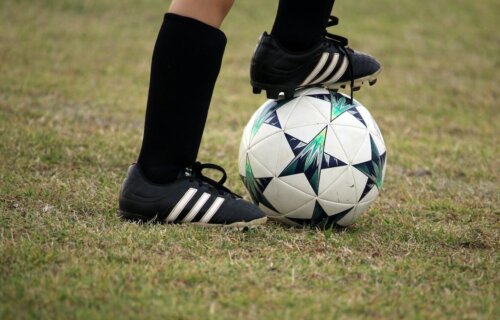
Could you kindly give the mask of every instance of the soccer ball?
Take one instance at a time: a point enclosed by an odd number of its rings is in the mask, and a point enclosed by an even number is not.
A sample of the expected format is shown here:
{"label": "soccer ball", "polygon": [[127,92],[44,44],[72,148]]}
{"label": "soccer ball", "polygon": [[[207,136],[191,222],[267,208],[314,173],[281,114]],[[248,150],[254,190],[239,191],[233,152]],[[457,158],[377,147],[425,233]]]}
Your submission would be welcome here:
{"label": "soccer ball", "polygon": [[379,194],[384,179],[386,167],[386,147],[381,133],[375,121],[367,109],[355,100],[351,101],[348,96],[321,88],[311,88],[296,92],[293,98],[278,100],[268,100],[253,115],[244,130],[239,152],[239,173],[254,203],[260,207],[269,217],[291,225],[328,228],[335,225],[344,226],[352,224],[360,214],[367,210]]}

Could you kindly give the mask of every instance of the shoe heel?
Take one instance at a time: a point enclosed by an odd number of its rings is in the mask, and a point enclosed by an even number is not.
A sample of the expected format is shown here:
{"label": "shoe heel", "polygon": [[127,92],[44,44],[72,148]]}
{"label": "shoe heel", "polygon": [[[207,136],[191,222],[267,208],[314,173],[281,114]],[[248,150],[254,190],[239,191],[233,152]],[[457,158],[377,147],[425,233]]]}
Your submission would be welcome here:
{"label": "shoe heel", "polygon": [[262,90],[262,89],[255,87],[253,87],[253,93],[256,94],[260,94]]}

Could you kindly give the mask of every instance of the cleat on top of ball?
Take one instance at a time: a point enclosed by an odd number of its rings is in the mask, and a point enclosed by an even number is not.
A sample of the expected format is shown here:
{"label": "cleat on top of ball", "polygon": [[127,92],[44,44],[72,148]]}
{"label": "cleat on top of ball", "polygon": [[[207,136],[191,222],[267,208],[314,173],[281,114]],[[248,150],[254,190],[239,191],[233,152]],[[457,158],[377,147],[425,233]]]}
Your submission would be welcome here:
{"label": "cleat on top of ball", "polygon": [[[372,57],[364,53],[353,50],[347,46],[348,39],[326,32],[321,42],[306,52],[291,52],[285,48],[271,35],[263,32],[252,59],[250,74],[252,87],[272,92],[271,96],[275,96],[277,92],[284,92],[286,99],[294,95],[290,91],[313,86],[318,86],[333,89],[338,89],[347,85],[351,85],[355,82],[366,80],[373,82],[381,70],[380,64]],[[337,24],[338,18],[331,16],[329,26]]]}

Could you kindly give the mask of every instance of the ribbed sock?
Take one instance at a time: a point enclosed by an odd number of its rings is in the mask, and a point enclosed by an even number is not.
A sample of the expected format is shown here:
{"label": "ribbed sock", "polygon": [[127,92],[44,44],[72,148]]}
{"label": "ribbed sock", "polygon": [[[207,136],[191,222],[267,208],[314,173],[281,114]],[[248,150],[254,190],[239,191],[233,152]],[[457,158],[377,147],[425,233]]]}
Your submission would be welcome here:
{"label": "ribbed sock", "polygon": [[138,163],[147,178],[156,183],[165,183],[177,178],[179,172],[196,160],[215,83],[219,73],[226,42],[226,38],[223,32],[213,27],[194,19],[173,14],[167,13],[158,35],[153,53],[143,141]]}
{"label": "ribbed sock", "polygon": [[289,50],[298,52],[307,50],[321,41],[321,38],[325,31],[325,28],[335,0],[280,0],[274,24],[271,33],[280,44]]}

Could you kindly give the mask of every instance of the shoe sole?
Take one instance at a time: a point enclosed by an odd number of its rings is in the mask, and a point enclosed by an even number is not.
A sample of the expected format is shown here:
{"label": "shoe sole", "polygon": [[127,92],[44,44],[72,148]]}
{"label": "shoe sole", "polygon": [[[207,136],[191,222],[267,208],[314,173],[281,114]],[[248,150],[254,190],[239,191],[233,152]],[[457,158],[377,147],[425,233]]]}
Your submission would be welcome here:
{"label": "shoe sole", "polygon": [[[228,224],[218,224],[198,222],[194,222],[178,223],[181,224],[191,224],[199,227],[220,228],[236,228],[241,229],[246,228],[250,228],[258,226],[263,225],[267,222],[267,217],[261,217],[263,218],[256,219],[249,221],[241,221]],[[152,218],[148,218],[138,214],[126,212],[127,211],[118,210],[118,217],[128,220],[146,223],[161,223],[165,221],[156,217]]]}
{"label": "shoe sole", "polygon": [[197,226],[201,227],[216,228],[236,228],[240,229],[245,228],[251,228],[259,226],[266,224],[266,223],[268,219],[267,217],[261,217],[263,218],[255,219],[250,221],[244,222],[236,222],[229,224],[217,224],[203,223],[197,222],[189,223]]}
{"label": "shoe sole", "polygon": [[[260,94],[262,90],[266,91],[266,95],[268,99],[293,98],[295,91],[307,88],[314,87],[322,87],[330,90],[334,90],[345,89],[346,87],[351,85],[351,81],[339,82],[331,84],[312,84],[307,86],[301,87],[289,87],[287,88],[282,86],[262,84],[251,80],[251,86],[252,84],[254,94]],[[360,78],[354,80],[352,90],[356,91],[360,90],[361,86],[366,82],[371,86],[376,84],[378,75],[381,71],[381,68],[374,73],[370,75]]]}
{"label": "shoe sole", "polygon": [[[356,78],[353,82],[353,91],[358,91],[365,82],[368,82],[369,85],[372,86],[376,84],[378,75],[381,71],[381,69],[378,70],[378,71],[370,75],[357,79]],[[345,89],[346,87],[351,85],[351,81],[346,81],[344,82],[336,83],[329,85],[324,85],[322,86],[328,89],[333,90]]]}

